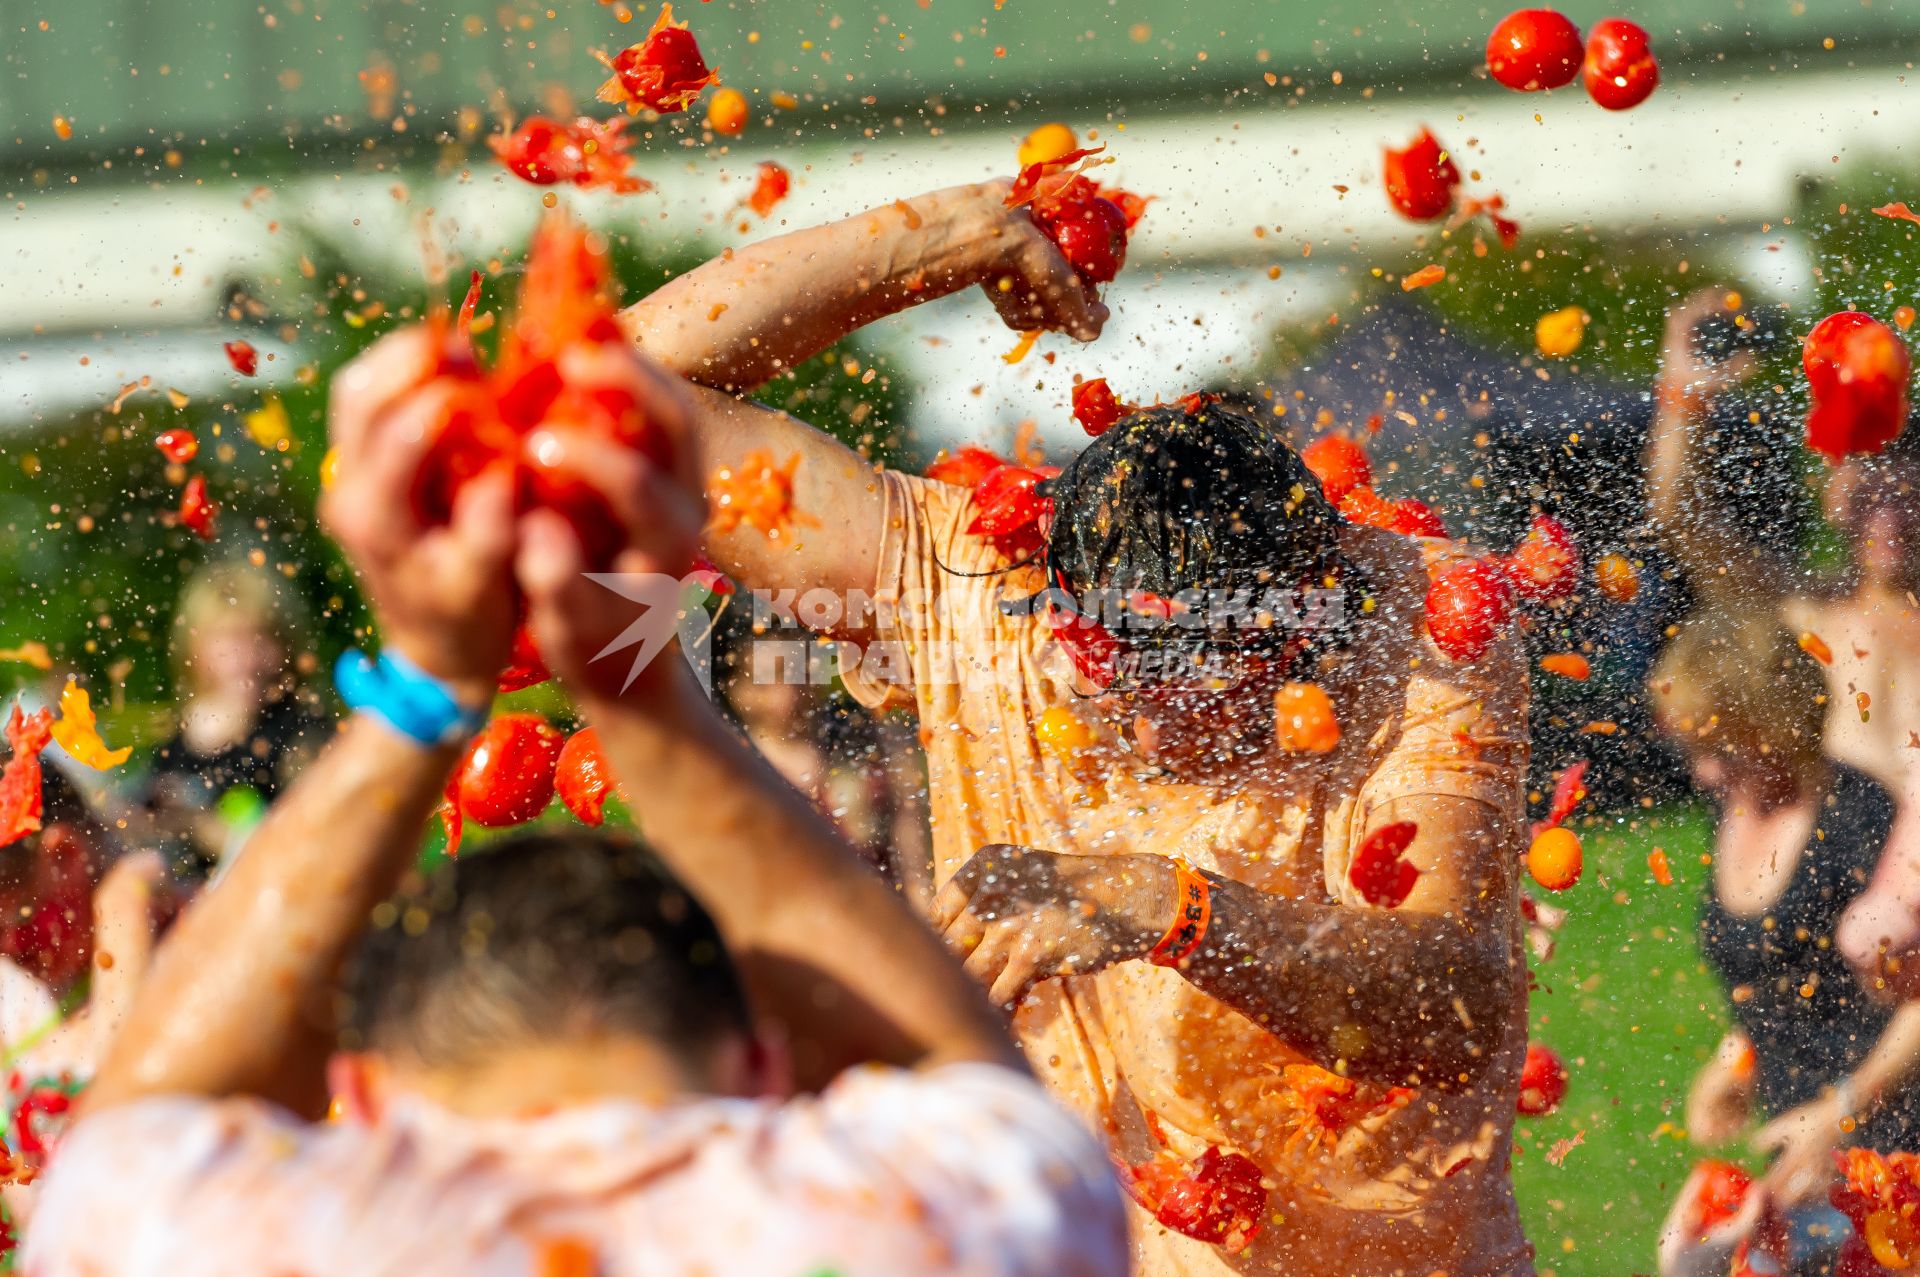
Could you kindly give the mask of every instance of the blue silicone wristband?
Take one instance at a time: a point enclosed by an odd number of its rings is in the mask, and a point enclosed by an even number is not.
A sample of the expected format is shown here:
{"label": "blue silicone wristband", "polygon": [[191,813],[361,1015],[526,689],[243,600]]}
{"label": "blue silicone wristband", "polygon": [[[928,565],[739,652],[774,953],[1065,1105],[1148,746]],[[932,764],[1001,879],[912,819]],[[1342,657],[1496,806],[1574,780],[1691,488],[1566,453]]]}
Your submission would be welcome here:
{"label": "blue silicone wristband", "polygon": [[335,669],[336,689],[351,708],[373,715],[404,736],[424,745],[434,746],[459,743],[483,727],[490,711],[490,705],[468,706],[459,701],[445,684],[396,652],[384,651],[376,663],[356,648],[343,654]]}

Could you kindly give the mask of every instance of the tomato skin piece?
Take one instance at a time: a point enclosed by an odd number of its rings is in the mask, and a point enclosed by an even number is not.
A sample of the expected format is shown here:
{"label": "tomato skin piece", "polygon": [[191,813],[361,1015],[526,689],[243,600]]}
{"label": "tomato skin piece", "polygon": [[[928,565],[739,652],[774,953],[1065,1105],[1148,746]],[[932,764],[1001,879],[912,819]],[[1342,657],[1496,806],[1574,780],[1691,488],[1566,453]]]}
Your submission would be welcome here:
{"label": "tomato skin piece", "polygon": [[180,524],[192,531],[203,540],[211,540],[215,534],[215,523],[218,507],[209,497],[205,477],[200,475],[192,475],[182,488],[178,516]]}
{"label": "tomato skin piece", "polygon": [[1429,635],[1437,648],[1451,660],[1472,661],[1485,653],[1506,629],[1514,610],[1514,591],[1507,575],[1499,568],[1484,560],[1470,560],[1450,566],[1433,578],[1425,601],[1425,618]]}
{"label": "tomato skin piece", "polygon": [[1513,12],[1499,22],[1489,36],[1486,52],[1487,69],[1494,79],[1509,89],[1526,92],[1563,87],[1579,75],[1585,54],[1578,28],[1563,15],[1552,9],[1524,9]]}
{"label": "tomato skin piece", "polygon": [[1439,514],[1424,502],[1417,499],[1409,498],[1394,502],[1394,517],[1390,526],[1391,530],[1410,536],[1446,539],[1449,534]]}
{"label": "tomato skin piece", "polygon": [[551,678],[551,673],[545,664],[528,625],[524,621],[515,628],[508,666],[499,673],[495,690],[502,695],[544,683]]}
{"label": "tomato skin piece", "polygon": [[604,807],[613,785],[612,772],[602,751],[596,729],[589,727],[577,732],[567,739],[558,756],[555,777],[555,788],[560,799],[570,812],[584,824],[597,827],[604,823]]}
{"label": "tomato skin piece", "polygon": [[258,357],[256,349],[248,342],[243,340],[224,343],[224,350],[229,363],[236,372],[243,376],[254,376],[257,370]]}
{"label": "tomato skin piece", "polygon": [[1125,411],[1104,378],[1095,378],[1078,383],[1071,391],[1072,415],[1090,437],[1098,437],[1120,420]]}
{"label": "tomato skin piece", "polygon": [[969,444],[930,464],[924,472],[925,478],[973,489],[991,473],[1011,463],[986,449]]}
{"label": "tomato skin piece", "polygon": [[1301,462],[1320,480],[1326,499],[1337,508],[1355,488],[1371,488],[1373,479],[1370,460],[1364,448],[1357,442],[1342,434],[1327,434],[1313,441],[1299,452]]}
{"label": "tomato skin piece", "polygon": [[555,772],[563,745],[561,734],[535,713],[502,714],[491,720],[473,742],[454,777],[460,815],[485,827],[503,827],[526,822],[542,812],[554,796]]}
{"label": "tomato skin piece", "polygon": [[1583,83],[1590,97],[1604,109],[1619,111],[1637,106],[1653,93],[1659,82],[1658,65],[1650,50],[1650,39],[1645,29],[1624,18],[1609,18],[1596,23],[1589,33],[1582,68]]}
{"label": "tomato skin piece", "polygon": [[179,464],[191,461],[198,454],[199,444],[196,434],[189,428],[175,428],[163,432],[155,437],[154,442],[156,447],[168,461]]}
{"label": "tomato skin piece", "polygon": [[1385,149],[1383,164],[1383,178],[1388,201],[1400,213],[1412,221],[1432,221],[1445,216],[1453,207],[1457,188],[1461,180],[1459,171],[1430,130],[1424,128],[1406,147]]}
{"label": "tomato skin piece", "polygon": [[0,774],[0,848],[42,828],[43,806],[43,770],[39,755],[52,739],[53,711],[45,707],[26,716],[17,702],[12,708],[4,731],[11,752]]}
{"label": "tomato skin piece", "polygon": [[1529,1043],[1521,1075],[1517,1108],[1520,1115],[1541,1116],[1553,1112],[1563,1100],[1567,1091],[1568,1073],[1564,1063],[1553,1049],[1537,1043]]}
{"label": "tomato skin piece", "polygon": [[1906,425],[1911,357],[1904,343],[1891,328],[1863,312],[1849,311],[1829,315],[1813,328],[1803,343],[1803,366],[1809,383],[1811,404],[1806,425],[1806,445],[1832,462],[1851,454],[1878,454]]}
{"label": "tomato skin piece", "polygon": [[1382,826],[1370,833],[1353,856],[1348,873],[1349,882],[1368,904],[1385,908],[1397,908],[1406,900],[1421,874],[1419,868],[1403,857],[1417,833],[1415,822],[1401,821]]}
{"label": "tomato skin piece", "polygon": [[791,175],[785,167],[775,162],[765,161],[757,165],[755,185],[746,200],[747,205],[760,217],[767,218],[776,206],[786,198],[791,189]]}

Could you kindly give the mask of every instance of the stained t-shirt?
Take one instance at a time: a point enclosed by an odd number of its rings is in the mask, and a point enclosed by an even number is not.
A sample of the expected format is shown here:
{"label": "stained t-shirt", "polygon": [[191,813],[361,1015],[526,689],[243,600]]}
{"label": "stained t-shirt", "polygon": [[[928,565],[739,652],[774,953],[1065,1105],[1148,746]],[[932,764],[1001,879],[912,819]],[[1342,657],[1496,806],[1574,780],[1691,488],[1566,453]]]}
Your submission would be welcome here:
{"label": "stained t-shirt", "polygon": [[[991,546],[964,531],[972,517],[970,493],[955,486],[884,472],[885,527],[876,597],[885,605],[865,654],[842,654],[848,689],[868,704],[912,698],[926,748],[936,878],[943,883],[981,846],[1003,842],[1084,855],[1146,854],[1182,858],[1199,868],[1290,898],[1366,907],[1348,881],[1349,860],[1374,811],[1400,798],[1435,795],[1484,803],[1501,844],[1493,889],[1511,918],[1512,961],[1520,968],[1517,863],[1523,844],[1527,674],[1516,640],[1504,639],[1476,662],[1449,662],[1430,643],[1421,624],[1430,561],[1454,550],[1352,525],[1342,544],[1374,586],[1377,605],[1332,692],[1343,722],[1340,746],[1324,756],[1266,760],[1235,785],[1188,784],[1136,772],[1111,732],[1073,691],[1069,660],[1040,618],[1002,608],[1041,589],[1036,569],[1008,571]],[[1148,1154],[1142,1115],[1152,1112],[1175,1150],[1193,1158],[1214,1144],[1250,1155],[1272,1183],[1273,1222],[1238,1256],[1170,1231],[1136,1211],[1136,1262],[1147,1277],[1244,1271],[1319,1277],[1446,1271],[1453,1277],[1526,1272],[1530,1260],[1510,1188],[1509,1161],[1526,1017],[1516,1014],[1487,1069],[1472,1086],[1391,1105],[1385,1088],[1363,1085],[1355,1109],[1384,1108],[1336,1132],[1319,1131],[1286,1070],[1307,1058],[1170,969],[1130,960],[1091,976],[1046,981],[1019,1009],[1014,1028],[1035,1071],[1098,1128],[1117,1122],[1128,1161]],[[1108,766],[1093,784],[1035,740],[1034,721],[1057,705],[1082,717]]]}

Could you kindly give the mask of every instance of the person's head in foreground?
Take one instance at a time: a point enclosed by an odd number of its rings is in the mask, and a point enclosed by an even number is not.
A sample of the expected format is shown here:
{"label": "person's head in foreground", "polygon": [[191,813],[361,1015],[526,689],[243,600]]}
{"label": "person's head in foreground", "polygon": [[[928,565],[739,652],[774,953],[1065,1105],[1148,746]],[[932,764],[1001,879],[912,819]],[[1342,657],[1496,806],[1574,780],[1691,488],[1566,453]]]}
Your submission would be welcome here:
{"label": "person's head in foreground", "polygon": [[[1106,624],[1120,642],[1107,703],[1163,763],[1177,744],[1194,754],[1258,756],[1270,748],[1272,693],[1284,681],[1311,679],[1322,661],[1349,644],[1370,585],[1341,545],[1350,526],[1325,499],[1319,482],[1275,430],[1239,408],[1195,395],[1179,404],[1146,409],[1122,419],[1088,446],[1047,486],[1055,507],[1042,559],[1048,586]],[[1208,725],[1232,724],[1226,732],[1202,731]]]}
{"label": "person's head in foreground", "polygon": [[349,970],[344,993],[342,1050],[334,1059],[332,1087],[347,1109],[372,1118],[397,1094],[417,1094],[462,1114],[513,1116],[619,1094],[659,1102],[680,1095],[759,1096],[789,1093],[787,1072],[757,1034],[740,977],[711,916],[646,847],[634,841],[582,830],[518,834],[441,868],[416,891],[380,907]]}
{"label": "person's head in foreground", "polygon": [[1766,806],[1794,800],[1815,782],[1821,755],[1824,681],[1810,659],[1771,614],[1740,615],[1716,606],[1697,610],[1685,620],[1648,679],[1657,724],[1685,756],[1695,783],[1720,797],[1738,792]]}

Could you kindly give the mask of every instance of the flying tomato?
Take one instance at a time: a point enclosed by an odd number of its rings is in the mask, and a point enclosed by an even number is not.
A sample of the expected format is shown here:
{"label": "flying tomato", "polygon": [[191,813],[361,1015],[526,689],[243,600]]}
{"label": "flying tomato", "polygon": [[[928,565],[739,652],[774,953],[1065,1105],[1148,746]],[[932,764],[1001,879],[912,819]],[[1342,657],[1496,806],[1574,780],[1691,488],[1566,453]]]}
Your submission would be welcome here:
{"label": "flying tomato", "polygon": [[1552,1113],[1564,1099],[1568,1084],[1568,1072],[1563,1061],[1551,1048],[1537,1043],[1529,1043],[1522,1068],[1517,1108],[1520,1115],[1540,1116]]}
{"label": "flying tomato", "polygon": [[1454,205],[1456,189],[1461,181],[1459,171],[1430,130],[1425,128],[1405,147],[1385,149],[1383,171],[1386,193],[1394,208],[1411,221],[1433,221],[1445,216]]}
{"label": "flying tomato", "polygon": [[1539,664],[1542,671],[1577,681],[1587,681],[1591,675],[1590,663],[1586,657],[1577,653],[1551,653],[1540,658]]}
{"label": "flying tomato", "polygon": [[1396,908],[1406,900],[1421,874],[1421,870],[1403,856],[1418,832],[1415,822],[1401,821],[1382,826],[1369,833],[1354,854],[1348,870],[1348,881],[1367,903],[1376,907]]}
{"label": "flying tomato", "polygon": [[1626,110],[1638,105],[1652,93],[1659,83],[1658,65],[1651,52],[1648,33],[1637,24],[1622,18],[1609,18],[1595,24],[1589,33],[1582,68],[1583,82],[1591,98],[1607,110]]}
{"label": "flying tomato", "polygon": [[100,734],[88,693],[70,676],[59,698],[60,718],[52,726],[52,738],[76,762],[95,770],[107,770],[125,763],[133,751],[130,746],[115,750],[108,747]]}
{"label": "flying tomato", "polygon": [[1629,559],[1617,553],[1609,553],[1596,561],[1594,570],[1595,584],[1600,593],[1614,602],[1624,603],[1633,600],[1638,595],[1639,587],[1638,573]]}
{"label": "flying tomato", "polygon": [[1089,436],[1098,437],[1115,424],[1131,410],[1129,405],[1120,404],[1105,378],[1094,378],[1077,383],[1072,390],[1072,415]]}
{"label": "flying tomato", "polygon": [[196,434],[190,429],[176,428],[159,433],[154,440],[155,446],[169,462],[183,464],[192,460],[198,454],[199,444]]}
{"label": "flying tomato", "polygon": [[1547,890],[1557,892],[1569,889],[1579,881],[1583,867],[1583,853],[1579,839],[1571,830],[1556,824],[1537,833],[1530,844],[1526,858],[1528,871],[1538,885]]}
{"label": "flying tomato", "polygon": [[178,522],[204,540],[211,540],[215,534],[215,521],[219,508],[209,497],[205,477],[200,475],[192,475],[182,488],[178,512]]}
{"label": "flying tomato", "polygon": [[715,133],[724,136],[737,136],[744,132],[750,119],[750,106],[745,95],[735,88],[721,88],[710,98],[707,116],[707,124]]}
{"label": "flying tomato", "polygon": [[1340,725],[1329,695],[1315,683],[1289,682],[1281,686],[1274,694],[1274,728],[1277,748],[1287,752],[1325,754],[1337,747],[1341,737]]}
{"label": "flying tomato", "polygon": [[1803,364],[1809,384],[1811,403],[1806,425],[1806,445],[1832,462],[1852,453],[1879,453],[1905,426],[1908,410],[1909,352],[1894,330],[1862,312],[1849,311],[1827,316],[1808,334],[1803,347]]}
{"label": "flying tomato", "polygon": [[1490,562],[1477,559],[1456,563],[1434,576],[1425,600],[1425,619],[1429,635],[1436,647],[1451,660],[1462,661],[1478,660],[1505,631],[1514,611],[1514,590],[1507,574]]}
{"label": "flying tomato", "polygon": [[258,358],[256,349],[248,342],[244,340],[224,342],[224,349],[228,362],[236,372],[243,376],[254,376],[257,370]]}
{"label": "flying tomato", "polygon": [[1018,166],[1022,169],[1055,161],[1079,148],[1079,141],[1074,131],[1067,125],[1055,122],[1041,125],[1028,134],[1019,145],[1016,158]]}
{"label": "flying tomato", "polygon": [[1513,12],[1499,22],[1491,32],[1486,49],[1487,68],[1494,79],[1505,87],[1522,92],[1558,88],[1572,81],[1580,71],[1585,54],[1577,27],[1563,15],[1551,9],[1525,9]]}
{"label": "flying tomato", "polygon": [[673,23],[671,5],[665,3],[646,40],[609,57],[596,51],[596,56],[614,73],[596,92],[600,101],[624,104],[630,115],[644,108],[663,113],[683,112],[706,87],[718,83],[718,76],[708,68],[695,38],[686,25]]}
{"label": "flying tomato", "polygon": [[1537,515],[1532,519],[1527,536],[1501,563],[1519,597],[1530,602],[1551,602],[1565,598],[1577,588],[1581,565],[1580,555],[1570,532],[1559,520],[1547,515]]}
{"label": "flying tomato", "polygon": [[1349,491],[1338,504],[1339,513],[1350,522],[1385,529],[1392,529],[1396,517],[1395,504],[1379,496],[1370,486],[1356,486]]}
{"label": "flying tomato", "polygon": [[532,115],[511,134],[489,139],[488,145],[509,171],[535,185],[571,184],[584,189],[601,189],[620,194],[643,192],[652,184],[629,173],[631,160],[624,118],[601,122],[584,116],[570,123]]}
{"label": "flying tomato", "polygon": [[748,207],[763,219],[769,216],[775,207],[787,197],[791,189],[791,175],[786,168],[776,162],[764,161],[758,165],[755,184],[745,201]]}
{"label": "flying tomato", "polygon": [[1567,767],[1558,777],[1552,794],[1547,817],[1533,832],[1537,834],[1540,830],[1561,824],[1587,795],[1584,779],[1589,766],[1588,760],[1582,759]]}
{"label": "flying tomato", "polygon": [[554,784],[559,798],[571,813],[584,824],[595,826],[603,825],[605,803],[613,785],[612,772],[601,749],[596,729],[589,727],[575,733],[567,739],[557,758]]}
{"label": "flying tomato", "polygon": [[564,741],[560,734],[537,714],[517,713],[495,716],[476,738],[447,783],[442,814],[449,831],[449,855],[458,853],[460,822],[469,819],[484,827],[504,827],[529,821],[542,812],[554,796],[555,772]]}
{"label": "flying tomato", "polygon": [[1324,434],[1299,452],[1301,462],[1321,483],[1325,498],[1337,509],[1353,489],[1372,486],[1372,474],[1370,460],[1364,448],[1345,434]]}
{"label": "flying tomato", "polygon": [[1411,498],[1406,498],[1394,502],[1394,515],[1389,529],[1409,536],[1445,539],[1448,535],[1445,525],[1438,513],[1423,501]]}

